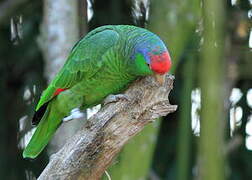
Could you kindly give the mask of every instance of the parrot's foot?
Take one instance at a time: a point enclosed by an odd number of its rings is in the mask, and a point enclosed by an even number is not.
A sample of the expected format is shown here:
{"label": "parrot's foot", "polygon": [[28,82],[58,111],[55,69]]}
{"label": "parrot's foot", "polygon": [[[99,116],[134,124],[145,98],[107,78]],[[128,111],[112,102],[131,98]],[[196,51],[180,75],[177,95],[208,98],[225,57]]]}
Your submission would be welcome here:
{"label": "parrot's foot", "polygon": [[112,95],[108,95],[105,99],[103,103],[103,105],[106,105],[110,103],[117,102],[121,100],[125,100],[130,101],[130,99],[127,95],[123,94],[119,94],[115,95],[111,94]]}
{"label": "parrot's foot", "polygon": [[54,153],[50,155],[49,158],[50,161],[56,157],[56,153]]}
{"label": "parrot's foot", "polygon": [[73,108],[75,109],[72,109],[70,115],[66,117],[61,121],[66,122],[76,119],[79,119],[84,117],[84,113],[79,110],[81,109],[77,108]]}

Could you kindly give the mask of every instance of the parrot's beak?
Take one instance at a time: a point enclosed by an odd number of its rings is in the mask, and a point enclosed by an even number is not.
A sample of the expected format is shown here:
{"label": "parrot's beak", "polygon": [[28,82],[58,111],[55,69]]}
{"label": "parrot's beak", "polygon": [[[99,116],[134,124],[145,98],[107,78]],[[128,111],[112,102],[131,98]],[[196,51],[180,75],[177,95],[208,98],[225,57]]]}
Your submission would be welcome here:
{"label": "parrot's beak", "polygon": [[156,80],[161,86],[164,85],[165,79],[165,74],[154,74],[154,76]]}

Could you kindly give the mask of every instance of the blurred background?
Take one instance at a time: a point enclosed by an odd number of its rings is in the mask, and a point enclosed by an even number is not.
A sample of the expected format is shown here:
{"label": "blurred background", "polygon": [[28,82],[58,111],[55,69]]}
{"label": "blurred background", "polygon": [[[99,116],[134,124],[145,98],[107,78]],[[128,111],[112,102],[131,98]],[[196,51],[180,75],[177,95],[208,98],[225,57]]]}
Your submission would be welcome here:
{"label": "blurred background", "polygon": [[[22,151],[34,130],[30,122],[38,99],[42,91],[64,63],[72,46],[83,36],[91,30],[102,25],[111,24],[129,24],[147,28],[160,36],[167,45],[173,61],[172,73],[176,77],[174,87],[169,98],[171,103],[179,106],[176,112],[147,126],[143,131],[129,142],[115,159],[108,170],[113,180],[141,180],[145,179],[156,180],[220,180],[224,179],[237,180],[247,180],[252,179],[252,118],[251,114],[252,102],[252,0],[229,0],[225,1],[211,0],[84,0],[46,0],[42,1],[20,0],[0,0],[0,92],[1,96],[0,105],[0,179],[7,180],[17,180],[34,179],[38,177],[48,162],[51,154],[55,153],[78,128],[85,121],[73,121],[65,124],[61,127],[45,151],[35,160],[26,160],[22,158]],[[88,110],[87,117],[93,114],[95,110]]]}

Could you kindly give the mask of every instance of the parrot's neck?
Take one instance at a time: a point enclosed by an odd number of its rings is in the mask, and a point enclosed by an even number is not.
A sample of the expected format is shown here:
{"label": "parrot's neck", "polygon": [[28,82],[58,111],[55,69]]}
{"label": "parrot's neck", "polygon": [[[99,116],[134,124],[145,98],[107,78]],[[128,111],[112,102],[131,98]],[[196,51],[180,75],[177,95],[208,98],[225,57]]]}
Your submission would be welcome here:
{"label": "parrot's neck", "polygon": [[135,59],[132,61],[131,59],[131,73],[138,76],[144,76],[153,74],[153,73],[150,69],[147,63],[146,62],[145,58],[141,53],[137,53],[139,54],[136,54]]}

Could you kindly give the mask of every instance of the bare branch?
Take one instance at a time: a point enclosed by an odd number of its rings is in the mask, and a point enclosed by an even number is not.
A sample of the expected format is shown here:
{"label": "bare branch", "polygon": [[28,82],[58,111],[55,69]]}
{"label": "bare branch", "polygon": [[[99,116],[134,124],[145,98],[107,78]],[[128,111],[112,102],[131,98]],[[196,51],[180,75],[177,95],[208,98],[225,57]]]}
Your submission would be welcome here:
{"label": "bare branch", "polygon": [[83,179],[92,180],[99,179],[110,164],[112,160],[115,156],[127,142],[131,138],[142,130],[146,124],[152,122],[156,118],[167,115],[167,114],[175,111],[178,106],[169,104],[168,95],[173,86],[173,76],[167,75],[164,85],[160,86],[157,84],[153,77],[147,77],[133,83],[125,93],[130,99],[130,101],[124,100],[118,102],[105,105],[97,114],[88,119],[84,126],[71,138],[68,141],[62,149],[52,156],[49,163],[38,179],[40,180],[61,179]]}

